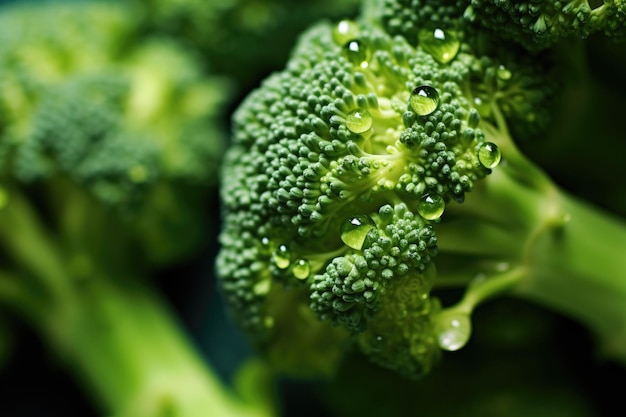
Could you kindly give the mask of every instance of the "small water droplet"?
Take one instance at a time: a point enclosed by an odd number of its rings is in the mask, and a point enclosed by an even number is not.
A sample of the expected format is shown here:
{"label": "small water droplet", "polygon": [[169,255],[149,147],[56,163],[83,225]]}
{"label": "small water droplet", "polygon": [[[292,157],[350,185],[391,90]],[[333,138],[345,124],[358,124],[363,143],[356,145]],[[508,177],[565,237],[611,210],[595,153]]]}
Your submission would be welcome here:
{"label": "small water droplet", "polygon": [[501,155],[500,151],[496,145],[490,142],[484,142],[480,147],[478,151],[478,157],[479,161],[484,167],[489,168],[495,168],[499,163],[501,159]]}
{"label": "small water droplet", "polygon": [[369,60],[371,55],[370,51],[367,45],[363,42],[357,39],[354,39],[349,41],[344,45],[343,49],[346,56],[349,61],[353,64],[362,68],[366,68],[369,64]]}
{"label": "small water droplet", "polygon": [[437,108],[439,104],[439,92],[434,88],[427,85],[423,85],[414,89],[410,96],[409,104],[413,111],[420,116],[426,116],[434,112]]}
{"label": "small water droplet", "polygon": [[339,45],[345,45],[349,41],[356,38],[360,35],[360,32],[358,24],[352,21],[348,20],[342,20],[334,27],[332,35],[334,41]]}
{"label": "small water droplet", "polygon": [[299,259],[292,265],[292,272],[294,276],[298,279],[303,280],[308,278],[311,272],[310,263],[305,259]]}
{"label": "small water droplet", "polygon": [[371,128],[373,123],[373,119],[371,115],[367,110],[355,109],[348,114],[346,118],[346,127],[352,132],[358,134],[365,132]]}
{"label": "small water droplet", "polygon": [[442,64],[446,64],[455,58],[458,53],[460,46],[460,42],[456,33],[452,31],[437,28],[433,30],[427,29],[419,31],[418,36],[419,45],[437,61]]}
{"label": "small water droplet", "polygon": [[445,207],[445,203],[443,197],[437,194],[424,194],[421,198],[418,204],[417,209],[418,213],[426,220],[434,220],[440,218],[444,211]]}
{"label": "small water droplet", "polygon": [[261,255],[265,255],[267,256],[271,254],[272,252],[272,247],[271,240],[267,237],[262,237],[260,241],[259,252]]}
{"label": "small water droplet", "polygon": [[341,225],[340,234],[341,240],[348,246],[354,249],[360,250],[363,246],[368,232],[375,227],[375,223],[369,216],[363,215],[358,215],[348,219]]}
{"label": "small water droplet", "polygon": [[375,352],[379,352],[383,351],[386,345],[386,343],[384,337],[380,335],[372,335],[372,336],[368,338],[367,343],[370,350],[370,351]]}
{"label": "small water droplet", "polygon": [[285,269],[289,267],[291,263],[291,252],[285,244],[280,244],[276,250],[273,254],[273,260],[276,266],[280,269]]}
{"label": "small water droplet", "polygon": [[455,351],[460,349],[466,345],[471,335],[471,323],[468,315],[466,314],[455,312],[443,312],[437,320],[438,343],[441,349],[449,351]]}
{"label": "small water droplet", "polygon": [[271,288],[271,280],[269,279],[263,279],[255,284],[253,288],[253,291],[255,295],[261,296],[265,295],[269,293]]}
{"label": "small water droplet", "polygon": [[475,96],[473,100],[474,107],[479,113],[481,117],[487,117],[492,114],[491,113],[491,107],[488,101],[483,99],[479,96]]}
{"label": "small water droplet", "polygon": [[501,65],[497,69],[496,73],[497,77],[502,81],[506,81],[510,79],[512,75],[511,71],[506,68],[505,66]]}

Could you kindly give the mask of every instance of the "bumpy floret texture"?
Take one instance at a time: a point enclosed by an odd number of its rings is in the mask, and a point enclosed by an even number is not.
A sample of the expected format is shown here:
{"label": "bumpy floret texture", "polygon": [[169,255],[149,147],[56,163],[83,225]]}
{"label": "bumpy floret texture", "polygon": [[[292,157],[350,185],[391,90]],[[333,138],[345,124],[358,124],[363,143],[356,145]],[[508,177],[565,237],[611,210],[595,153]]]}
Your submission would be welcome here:
{"label": "bumpy floret texture", "polygon": [[437,27],[450,30],[457,28],[463,24],[463,14],[468,4],[468,0],[382,0],[380,10],[381,19],[384,25],[391,34],[401,34],[407,38],[410,42],[417,42],[419,31],[425,29],[433,29]]}
{"label": "bumpy floret texture", "polygon": [[471,0],[465,15],[467,19],[474,21],[483,26],[495,30],[507,39],[514,40],[531,50],[539,50],[553,45],[564,38],[573,35],[584,38],[595,32],[601,32],[617,40],[626,40],[626,2],[621,0],[595,1],[583,0],[561,1],[542,1],[535,0],[523,1],[483,0]]}
{"label": "bumpy floret texture", "polygon": [[523,1],[493,0],[383,0],[381,10],[381,18],[390,33],[399,33],[410,39],[418,39],[420,29],[437,27],[452,30],[463,27],[471,32],[474,27],[491,30],[499,37],[512,41],[529,50],[535,52],[554,45],[561,40],[570,36],[586,37],[597,32],[601,32],[616,40],[626,40],[626,4],[623,0],[593,1],[584,0],[558,1],[531,0]]}
{"label": "bumpy floret texture", "polygon": [[[371,359],[384,366],[414,375],[426,372],[437,351],[431,316],[437,311],[437,303],[430,299],[432,261],[438,249],[432,225],[437,222],[446,204],[460,204],[476,182],[490,173],[491,166],[477,156],[487,143],[479,125],[482,114],[490,115],[489,106],[481,106],[480,98],[496,91],[506,91],[506,82],[496,80],[495,72],[503,61],[477,57],[469,45],[459,42],[444,53],[425,44],[415,46],[400,36],[393,37],[372,26],[343,21],[336,27],[321,23],[304,34],[285,71],[271,76],[241,104],[234,117],[234,140],[223,166],[222,194],[225,216],[217,267],[223,292],[236,320],[255,343],[268,351],[300,314],[312,317],[329,326],[316,334],[328,345],[351,337]],[[278,295],[291,292],[300,302],[297,314],[285,314]],[[524,75],[503,74],[505,81]]]}
{"label": "bumpy floret texture", "polygon": [[311,307],[323,319],[332,321],[345,326],[356,334],[366,329],[366,324],[380,308],[388,287],[402,276],[415,275],[414,280],[421,283],[419,287],[427,289],[431,286],[424,282],[423,273],[436,251],[436,239],[431,226],[426,224],[422,218],[409,210],[405,204],[399,204],[395,209],[389,205],[382,206],[373,222],[376,226],[367,231],[361,250],[350,250],[343,256],[335,257],[321,274],[314,276],[314,281],[311,286]]}

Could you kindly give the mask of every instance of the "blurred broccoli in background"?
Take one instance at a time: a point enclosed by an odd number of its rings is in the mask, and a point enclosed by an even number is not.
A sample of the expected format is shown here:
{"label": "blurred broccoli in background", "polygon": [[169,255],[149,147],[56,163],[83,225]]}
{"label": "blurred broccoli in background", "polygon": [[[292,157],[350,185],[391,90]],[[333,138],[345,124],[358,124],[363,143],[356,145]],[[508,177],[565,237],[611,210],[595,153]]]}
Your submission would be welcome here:
{"label": "blurred broccoli in background", "polygon": [[155,31],[177,37],[200,51],[204,57],[210,59],[212,68],[216,73],[227,74],[235,80],[240,89],[240,94],[244,94],[270,72],[282,68],[297,37],[308,25],[320,19],[338,19],[356,16],[361,0],[237,0],[217,1],[195,0],[135,0],[145,6],[145,10],[148,30]]}
{"label": "blurred broccoli in background", "polygon": [[[228,81],[208,75],[206,63],[187,47],[164,36],[147,36],[138,29],[138,9],[116,2],[73,2],[69,3],[28,3],[5,6],[0,10],[0,305],[4,317],[29,324],[50,352],[75,376],[103,413],[123,416],[202,415],[230,403],[170,312],[147,278],[164,268],[188,260],[204,248],[215,228],[212,198],[225,137],[221,119],[229,91]],[[11,327],[2,326],[3,334]]]}

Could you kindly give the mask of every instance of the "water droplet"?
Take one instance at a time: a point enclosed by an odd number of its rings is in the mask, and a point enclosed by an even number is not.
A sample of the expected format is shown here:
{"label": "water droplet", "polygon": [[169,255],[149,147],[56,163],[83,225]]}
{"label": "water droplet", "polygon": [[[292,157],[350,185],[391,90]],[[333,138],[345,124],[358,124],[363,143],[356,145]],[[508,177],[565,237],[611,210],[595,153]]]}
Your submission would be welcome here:
{"label": "water droplet", "polygon": [[0,187],[0,209],[4,209],[9,203],[9,195],[5,188]]}
{"label": "water droplet", "polygon": [[369,49],[365,43],[357,39],[354,39],[347,42],[344,46],[344,52],[349,61],[355,65],[365,69],[369,65],[369,61],[371,54]]}
{"label": "water droplet", "polygon": [[299,259],[292,265],[292,272],[294,276],[298,279],[303,280],[308,278],[311,272],[310,264],[307,260],[303,259]]}
{"label": "water droplet", "polygon": [[489,168],[495,168],[499,163],[501,159],[501,155],[500,151],[496,145],[490,142],[484,142],[480,147],[478,151],[478,157],[479,161],[484,167]]}
{"label": "water droplet", "polygon": [[346,118],[346,127],[352,132],[358,134],[365,132],[371,128],[373,123],[373,119],[371,115],[367,110],[355,109],[348,114]]}
{"label": "water droplet", "polygon": [[497,77],[502,81],[506,81],[510,79],[512,75],[511,71],[506,68],[505,66],[501,65],[497,69],[496,73]]}
{"label": "water droplet", "polygon": [[491,107],[489,102],[478,96],[476,96],[473,100],[474,108],[479,112],[480,116],[484,117],[488,117],[491,113]]}
{"label": "water droplet", "polygon": [[467,344],[471,334],[471,323],[468,315],[466,314],[455,312],[443,312],[437,320],[438,343],[441,349],[449,351],[455,351],[460,349]]}
{"label": "water droplet", "polygon": [[456,33],[452,31],[445,31],[439,28],[432,30],[427,29],[419,31],[418,36],[419,45],[437,61],[443,64],[447,64],[456,57],[460,47],[460,41],[459,41]]}
{"label": "water droplet", "polygon": [[360,250],[363,246],[368,232],[375,227],[375,223],[369,216],[363,215],[357,215],[359,216],[352,217],[346,220],[341,226],[340,235],[342,241],[348,246],[354,249]]}
{"label": "water droplet", "polygon": [[272,247],[271,240],[267,237],[262,237],[260,241],[259,252],[261,255],[265,255],[267,256],[271,254],[272,252]]}
{"label": "water droplet", "polygon": [[276,266],[280,269],[285,269],[289,267],[291,263],[291,252],[287,246],[281,243],[273,254],[273,260]]}
{"label": "water droplet", "polygon": [[370,351],[375,352],[379,352],[383,351],[386,345],[386,342],[383,336],[379,335],[371,335],[366,342]]}
{"label": "water droplet", "polygon": [[410,96],[409,104],[413,111],[420,116],[426,116],[434,112],[437,108],[439,104],[439,94],[435,88],[427,85],[416,87]]}
{"label": "water droplet", "polygon": [[434,220],[440,218],[444,211],[445,207],[445,203],[443,197],[437,194],[424,194],[421,198],[418,204],[417,209],[418,213],[426,220]]}
{"label": "water droplet", "polygon": [[255,295],[261,296],[265,295],[269,293],[271,288],[271,280],[269,279],[263,279],[255,284],[253,288],[253,291]]}
{"label": "water droplet", "polygon": [[339,45],[345,45],[349,41],[358,37],[360,34],[359,26],[355,22],[348,20],[342,20],[334,27],[332,35],[334,41]]}

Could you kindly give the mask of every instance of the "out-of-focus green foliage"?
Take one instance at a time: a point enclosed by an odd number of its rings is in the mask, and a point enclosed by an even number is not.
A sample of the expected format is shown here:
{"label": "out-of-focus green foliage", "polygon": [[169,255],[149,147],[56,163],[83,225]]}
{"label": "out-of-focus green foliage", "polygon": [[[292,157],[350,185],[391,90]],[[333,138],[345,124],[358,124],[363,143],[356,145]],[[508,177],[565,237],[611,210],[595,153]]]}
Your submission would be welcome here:
{"label": "out-of-focus green foliage", "polygon": [[268,73],[282,67],[297,37],[307,26],[320,19],[340,19],[356,15],[361,0],[228,0],[222,1],[200,0],[136,0],[145,6],[148,29],[183,39],[211,60],[211,66],[215,72],[227,75],[238,81],[242,95]]}
{"label": "out-of-focus green foliage", "polygon": [[[31,187],[65,178],[73,189],[65,195],[58,189],[48,190],[59,202],[52,205],[60,212],[66,209],[75,191],[95,199],[124,222],[124,234],[137,240],[153,262],[167,262],[191,251],[203,237],[199,234],[206,219],[206,190],[215,184],[224,138],[220,126],[228,85],[221,79],[208,77],[198,57],[181,45],[160,36],[141,38],[134,10],[114,3],[80,3],[27,5],[2,10],[0,29],[0,141],[2,160],[2,175],[8,183],[21,183]],[[88,220],[94,224],[98,222],[95,209]],[[43,25],[41,21],[53,21],[55,25]]]}
{"label": "out-of-focus green foliage", "polygon": [[207,72],[207,63],[191,47],[163,34],[146,34],[140,25],[143,15],[128,2],[27,2],[0,7],[0,308],[4,316],[29,325],[51,354],[84,385],[85,393],[106,414],[143,417],[173,413],[192,417],[210,414],[264,415],[256,409],[249,413],[243,405],[235,405],[206,368],[148,278],[197,255],[205,247],[215,229],[214,192],[225,139],[225,106],[232,84]]}

